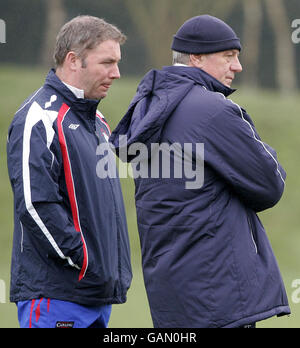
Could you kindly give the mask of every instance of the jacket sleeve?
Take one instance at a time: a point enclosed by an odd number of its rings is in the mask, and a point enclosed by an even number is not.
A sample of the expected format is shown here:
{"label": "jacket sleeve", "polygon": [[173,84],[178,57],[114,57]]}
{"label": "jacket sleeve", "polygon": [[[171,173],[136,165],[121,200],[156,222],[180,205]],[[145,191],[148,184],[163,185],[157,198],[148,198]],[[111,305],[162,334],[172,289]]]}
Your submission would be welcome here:
{"label": "jacket sleeve", "polygon": [[64,201],[60,190],[62,170],[62,162],[58,150],[59,146],[57,138],[53,129],[35,113],[33,123],[29,114],[24,125],[20,124],[10,128],[7,149],[7,154],[9,174],[14,194],[16,211],[24,230],[27,234],[31,246],[39,249],[44,256],[59,260],[77,269],[81,269],[84,258],[83,244],[81,238],[81,234],[75,228],[69,213],[68,203]]}
{"label": "jacket sleeve", "polygon": [[234,192],[243,201],[245,205],[257,212],[270,208],[276,204],[280,199],[284,190],[286,174],[278,161],[276,153],[272,148],[261,140],[256,130],[252,121],[247,113],[236,104],[228,100],[227,106],[218,114],[212,119],[208,125],[205,138],[205,162],[215,169],[218,173],[231,187]]}

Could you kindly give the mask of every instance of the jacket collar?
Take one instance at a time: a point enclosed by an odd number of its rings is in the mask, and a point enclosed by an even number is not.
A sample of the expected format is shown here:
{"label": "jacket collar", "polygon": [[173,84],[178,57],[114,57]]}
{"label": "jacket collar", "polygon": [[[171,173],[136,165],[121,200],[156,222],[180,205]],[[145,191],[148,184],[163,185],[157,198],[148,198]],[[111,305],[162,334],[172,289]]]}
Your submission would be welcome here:
{"label": "jacket collar", "polygon": [[87,99],[77,98],[73,92],[60,80],[56,74],[54,69],[51,69],[48,74],[45,81],[45,86],[49,86],[54,89],[65,98],[67,102],[74,110],[79,112],[84,113],[88,112],[89,117],[96,115],[96,110],[100,100]]}
{"label": "jacket collar", "polygon": [[73,93],[76,97],[80,99],[84,99],[84,90],[80,89],[77,88],[68,84],[63,81],[62,81]]}
{"label": "jacket collar", "polygon": [[168,66],[163,68],[163,70],[173,74],[179,75],[183,77],[188,78],[199,84],[203,86],[210,91],[222,93],[226,97],[233,93],[237,89],[232,89],[226,86],[210,75],[201,69],[200,68],[185,66]]}

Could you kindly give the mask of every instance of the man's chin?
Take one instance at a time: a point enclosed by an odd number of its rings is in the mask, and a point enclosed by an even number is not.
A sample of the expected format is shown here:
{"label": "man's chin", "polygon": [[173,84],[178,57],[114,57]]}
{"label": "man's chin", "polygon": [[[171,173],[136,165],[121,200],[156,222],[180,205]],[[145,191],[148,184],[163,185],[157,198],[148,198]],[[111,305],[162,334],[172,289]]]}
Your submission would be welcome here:
{"label": "man's chin", "polygon": [[231,88],[232,82],[233,84],[233,79],[226,79],[223,83],[225,86]]}
{"label": "man's chin", "polygon": [[85,96],[86,99],[96,100],[100,100],[105,98],[106,97],[108,93],[102,92],[103,93],[96,94],[92,94],[88,96]]}

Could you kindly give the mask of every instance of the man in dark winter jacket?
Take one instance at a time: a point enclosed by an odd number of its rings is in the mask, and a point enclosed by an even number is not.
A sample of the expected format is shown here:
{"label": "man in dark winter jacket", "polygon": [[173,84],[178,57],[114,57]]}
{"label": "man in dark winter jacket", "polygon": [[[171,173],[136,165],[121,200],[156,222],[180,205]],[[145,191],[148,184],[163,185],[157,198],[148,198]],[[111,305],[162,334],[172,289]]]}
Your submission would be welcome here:
{"label": "man in dark winter jacket", "polygon": [[[142,252],[144,278],[152,316],[155,327],[254,327],[256,322],[270,317],[289,314],[290,310],[283,282],[272,250],[265,231],[256,213],[272,207],[280,200],[284,189],[286,174],[277,159],[275,151],[261,140],[249,115],[238,105],[226,97],[235,91],[230,88],[236,73],[242,72],[242,68],[238,58],[241,48],[240,41],[232,29],[222,21],[214,17],[204,15],[192,18],[183,24],[174,37],[172,46],[174,66],[151,71],[145,76],[126,114],[110,138],[119,156],[132,162],[135,175],[137,216]],[[200,180],[190,182],[193,174],[201,174]],[[188,160],[193,164],[189,171],[181,170],[188,167]]]}
{"label": "man in dark winter jacket", "polygon": [[15,224],[11,271],[11,301],[17,302],[20,327],[56,327],[60,328],[81,327],[107,327],[110,316],[112,304],[124,303],[132,279],[128,233],[119,178],[102,177],[98,167],[100,148],[107,145],[110,129],[102,114],[97,109],[100,100],[105,97],[112,82],[120,77],[118,64],[121,57],[120,46],[126,37],[115,27],[98,18],[89,16],[79,16],[64,25],[57,38],[55,53],[56,70],[50,70],[43,87],[26,100],[15,116],[8,131],[7,156],[9,173],[14,195],[14,208]]}

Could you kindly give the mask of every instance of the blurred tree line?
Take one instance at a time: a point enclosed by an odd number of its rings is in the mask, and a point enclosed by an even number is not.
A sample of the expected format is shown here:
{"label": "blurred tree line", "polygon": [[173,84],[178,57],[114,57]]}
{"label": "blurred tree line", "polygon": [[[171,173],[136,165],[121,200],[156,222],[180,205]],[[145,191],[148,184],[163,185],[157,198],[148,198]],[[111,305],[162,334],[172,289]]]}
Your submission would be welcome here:
{"label": "blurred tree line", "polygon": [[163,0],[11,0],[7,2],[0,0],[0,18],[5,20],[7,33],[6,44],[0,45],[0,63],[40,65],[50,68],[52,64],[52,53],[56,35],[61,26],[68,20],[80,14],[89,14],[101,17],[117,26],[128,36],[128,40],[122,50],[123,58],[120,68],[123,75],[142,75],[149,69],[171,64],[171,54],[170,47],[173,36],[184,21],[193,16],[207,13],[221,18],[233,27],[242,40],[243,48],[241,59],[245,71],[239,77],[238,82],[249,87],[258,87],[277,88],[283,93],[293,93],[300,85],[300,69],[297,61],[300,57],[300,44],[293,43],[291,37],[294,30],[291,26],[293,20],[300,17],[300,4],[299,0]]}

